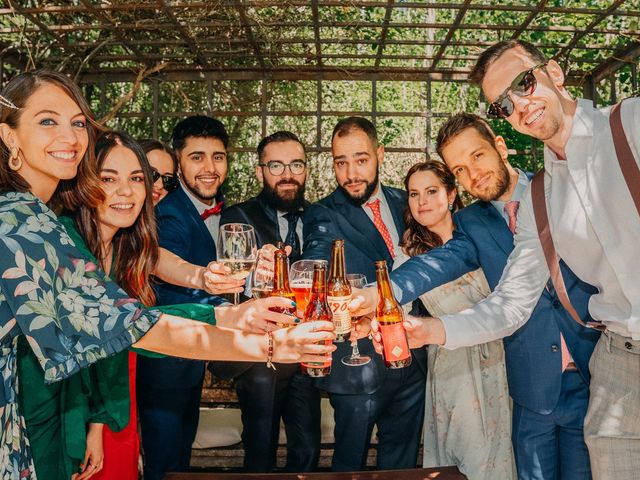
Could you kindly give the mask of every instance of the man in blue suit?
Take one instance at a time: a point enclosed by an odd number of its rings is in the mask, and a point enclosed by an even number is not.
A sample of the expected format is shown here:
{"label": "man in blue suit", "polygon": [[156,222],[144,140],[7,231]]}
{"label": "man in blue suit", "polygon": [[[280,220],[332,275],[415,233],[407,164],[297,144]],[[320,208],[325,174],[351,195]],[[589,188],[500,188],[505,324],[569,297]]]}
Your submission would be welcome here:
{"label": "man in blue suit", "polygon": [[[172,136],[172,143],[179,160],[180,174],[180,186],[164,198],[156,208],[160,246],[176,254],[190,263],[205,266],[216,259],[216,242],[222,201],[220,187],[227,176],[227,155],[228,135],[222,123],[210,117],[198,115],[184,119],[175,126]],[[160,480],[167,471],[186,471],[189,466],[192,444],[196,435],[199,416],[199,405],[204,375],[204,362],[172,358],[157,359],[140,356],[138,360],[137,392],[141,426],[142,443],[145,455],[145,480]],[[221,297],[213,296],[204,291],[185,288],[159,282],[156,288],[157,304],[206,303],[216,306],[224,302]]]}
{"label": "man in blue suit", "polygon": [[[591,479],[588,453],[583,439],[583,423],[588,401],[589,372],[588,362],[600,334],[576,323],[560,304],[550,281],[539,299],[528,322],[517,331],[500,328],[493,330],[490,321],[474,327],[474,332],[447,330],[445,348],[466,346],[455,340],[462,337],[473,338],[470,343],[482,343],[504,337],[505,356],[510,393],[513,400],[513,421],[512,434],[519,479]],[[401,302],[411,301],[423,293],[482,266],[492,291],[497,286],[512,249],[517,207],[532,175],[513,169],[507,159],[507,148],[503,139],[493,133],[488,124],[473,114],[461,113],[454,116],[440,129],[437,140],[437,150],[460,184],[479,200],[454,215],[456,226],[453,239],[442,247],[413,258],[390,275],[396,292],[400,292]],[[565,265],[561,263],[562,274],[573,304],[582,318],[588,318],[587,308],[589,299],[596,289],[578,279]],[[418,327],[410,335],[416,339],[420,338],[422,329]],[[372,292],[368,292],[368,309],[373,305]]]}
{"label": "man in blue suit", "polygon": [[[309,207],[304,215],[304,258],[329,260],[333,239],[344,239],[347,273],[363,273],[370,282],[375,279],[374,261],[386,260],[390,269],[404,229],[403,213],[407,203],[406,192],[381,185],[378,177],[379,167],[384,157],[384,147],[378,143],[375,127],[366,118],[350,117],[340,121],[333,130],[332,141],[333,164],[338,187],[333,193]],[[318,380],[318,386],[328,391],[335,414],[335,447],[332,465],[334,471],[364,470],[369,443],[374,425],[378,427],[377,467],[382,469],[415,468],[424,412],[425,364],[425,348],[415,351],[412,366],[397,370],[387,370],[381,358],[374,352],[371,341],[366,338],[358,341],[361,354],[372,356],[372,362],[363,366],[345,366],[340,360],[351,353],[349,342],[339,343],[333,357],[331,376]]]}

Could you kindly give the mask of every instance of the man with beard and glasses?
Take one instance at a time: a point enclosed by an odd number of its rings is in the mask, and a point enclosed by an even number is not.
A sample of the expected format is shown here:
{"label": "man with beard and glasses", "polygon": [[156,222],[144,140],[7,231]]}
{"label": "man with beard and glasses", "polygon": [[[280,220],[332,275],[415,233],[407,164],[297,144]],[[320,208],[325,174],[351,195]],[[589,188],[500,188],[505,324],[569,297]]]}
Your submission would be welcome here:
{"label": "man with beard and glasses", "polygon": [[[369,120],[358,117],[349,117],[338,122],[332,134],[332,148],[333,166],[338,186],[333,193],[309,207],[304,217],[304,258],[330,260],[333,239],[344,239],[347,273],[363,273],[369,282],[375,279],[374,261],[386,260],[391,269],[405,225],[403,219],[403,213],[407,206],[407,196],[404,191],[382,185],[379,180],[379,168],[384,159],[384,145],[379,145],[375,128]],[[396,370],[386,369],[382,360],[374,351],[370,339],[364,338],[358,341],[360,352],[371,357],[373,361],[363,366],[346,366],[340,360],[351,353],[350,342],[341,342],[333,355],[331,376],[317,380],[317,385],[329,392],[330,400],[335,412],[335,447],[332,464],[333,471],[364,470],[373,427],[378,427],[377,467],[381,469],[416,468],[424,408],[424,398],[426,359],[425,350],[414,351],[414,360],[410,367]]]}
{"label": "man with beard and glasses", "polygon": [[[446,322],[446,347],[451,349],[484,343],[504,337],[505,359],[510,395],[513,399],[512,438],[519,479],[590,479],[589,457],[583,436],[583,426],[589,394],[589,360],[600,333],[578,325],[561,305],[552,284],[547,282],[547,288],[530,300],[532,309],[531,320],[519,329],[506,329],[492,321],[493,314],[480,315],[474,323]],[[479,200],[453,215],[456,226],[453,238],[443,246],[412,258],[390,274],[395,292],[402,303],[413,300],[422,294],[478,268],[482,268],[492,291],[496,289],[514,246],[514,232],[518,207],[533,174],[514,169],[508,162],[507,147],[503,138],[495,135],[487,123],[476,115],[460,112],[448,120],[441,128],[437,137],[437,150],[462,187]],[[588,320],[587,305],[596,289],[580,280],[562,263],[562,271],[569,296],[580,315]],[[412,346],[423,345],[426,323],[421,319],[410,319],[409,339]],[[360,309],[365,312],[374,308],[376,297],[375,289],[368,288],[361,294],[366,300]]]}
{"label": "man with beard and glasses", "polygon": [[[228,135],[222,123],[208,116],[196,115],[180,121],[173,130],[172,145],[178,158],[180,183],[178,187],[167,195],[156,207],[159,245],[191,263],[205,266],[216,259],[216,246],[221,208],[223,204],[220,188],[227,176],[227,155]],[[204,375],[204,362],[171,358],[152,358],[139,356],[137,381],[142,443],[145,456],[145,479],[160,480],[166,471],[186,471],[189,466],[192,444],[196,435],[199,416],[199,406]],[[156,287],[157,305],[189,303],[208,303],[216,306],[226,302],[222,297],[213,296],[202,290],[194,290],[159,282]]]}
{"label": "man with beard and glasses", "polygon": [[[299,374],[299,365],[277,364],[275,371],[263,363],[216,362],[213,366],[213,372],[220,377],[236,377],[235,384],[242,413],[243,430],[242,438],[245,451],[244,470],[248,472],[271,472],[276,466],[276,457],[281,418],[283,419],[287,436],[287,461],[285,470],[292,472],[305,472],[314,470],[318,463],[320,448],[320,396],[310,379]],[[307,174],[305,147],[294,133],[286,131],[279,131],[262,139],[257,148],[258,162],[256,169],[256,176],[262,185],[262,191],[255,197],[226,209],[220,219],[221,225],[229,223],[246,223],[254,227],[259,248],[267,244],[275,244],[280,240],[291,247],[290,259],[291,263],[299,259],[302,246],[302,216],[308,203],[304,200]]]}

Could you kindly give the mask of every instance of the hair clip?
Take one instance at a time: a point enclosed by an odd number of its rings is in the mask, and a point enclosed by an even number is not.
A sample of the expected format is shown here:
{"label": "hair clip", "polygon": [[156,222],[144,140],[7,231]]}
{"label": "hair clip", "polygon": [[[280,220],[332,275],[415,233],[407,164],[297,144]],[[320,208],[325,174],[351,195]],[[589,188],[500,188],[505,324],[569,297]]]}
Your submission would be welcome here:
{"label": "hair clip", "polygon": [[3,107],[11,108],[17,110],[19,110],[19,107],[18,107],[12,102],[8,99],[2,95],[0,95],[0,105],[5,106]]}

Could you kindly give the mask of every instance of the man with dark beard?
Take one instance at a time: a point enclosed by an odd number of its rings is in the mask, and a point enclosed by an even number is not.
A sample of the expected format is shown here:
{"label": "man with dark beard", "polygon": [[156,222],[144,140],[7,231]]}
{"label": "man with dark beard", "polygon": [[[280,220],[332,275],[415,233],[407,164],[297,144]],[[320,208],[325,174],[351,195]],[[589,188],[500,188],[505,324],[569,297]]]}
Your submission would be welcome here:
{"label": "man with dark beard", "polygon": [[[242,438],[245,451],[244,468],[247,472],[270,472],[275,468],[280,422],[283,417],[287,436],[287,463],[285,469],[292,472],[312,471],[317,466],[320,444],[320,394],[308,378],[300,375],[298,365],[277,364],[275,371],[263,363],[245,363],[229,362],[224,365],[216,362],[214,373],[220,376],[235,376],[237,393],[242,413],[243,429]],[[304,146],[295,134],[287,131],[279,131],[262,139],[257,148],[258,160],[255,174],[264,187],[256,197],[224,210],[219,224],[236,223],[250,224],[254,227],[259,248],[266,244],[274,244],[281,241],[293,248],[289,257],[292,263],[300,258],[302,247],[302,215],[307,204],[304,198],[307,173]]]}
{"label": "man with dark beard", "polygon": [[[359,117],[349,117],[337,123],[332,136],[333,166],[338,186],[331,194],[308,208],[304,218],[304,258],[329,260],[333,239],[344,239],[347,273],[363,273],[370,282],[375,280],[374,261],[385,260],[391,269],[405,225],[402,215],[407,206],[407,196],[404,191],[382,185],[379,180],[379,168],[384,159],[384,145],[379,145],[375,128],[369,120]],[[377,468],[382,469],[415,468],[420,441],[424,404],[426,359],[424,348],[413,352],[414,360],[409,367],[396,370],[386,369],[380,356],[376,355],[368,337],[358,341],[360,352],[371,357],[373,361],[361,366],[346,366],[340,360],[351,353],[350,342],[341,342],[333,354],[332,371],[329,377],[317,379],[318,386],[328,391],[335,414],[335,447],[332,465],[333,471],[355,471],[364,469],[373,428],[378,427]]]}

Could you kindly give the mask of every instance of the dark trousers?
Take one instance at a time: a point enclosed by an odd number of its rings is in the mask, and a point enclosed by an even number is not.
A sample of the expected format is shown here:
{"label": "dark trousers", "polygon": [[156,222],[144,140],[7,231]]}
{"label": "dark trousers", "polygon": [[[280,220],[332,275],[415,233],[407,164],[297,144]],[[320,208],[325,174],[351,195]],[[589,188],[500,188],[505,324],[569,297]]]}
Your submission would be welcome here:
{"label": "dark trousers", "polygon": [[295,373],[298,369],[298,365],[278,365],[276,371],[270,369],[264,364],[256,364],[236,379],[236,389],[242,413],[243,430],[242,438],[245,451],[244,462],[244,471],[258,473],[270,472],[275,468],[281,417],[283,419],[287,436],[287,462],[285,470],[293,472],[304,472],[313,471],[317,466],[320,450],[320,393],[313,385],[310,378]]}
{"label": "dark trousers", "polygon": [[512,438],[519,480],[586,480],[591,479],[589,455],[584,441],[583,428],[589,397],[589,388],[578,372],[564,372],[560,397],[554,411],[545,415],[531,411],[513,403],[513,414]]}
{"label": "dark trousers", "polygon": [[377,466],[380,470],[415,468],[421,437],[424,413],[425,391],[425,372],[415,360],[409,368],[387,371],[384,380],[378,390],[372,394],[330,394],[330,400],[335,412],[335,447],[332,464],[332,471],[355,471],[364,470],[371,436],[374,425],[378,426]]}
{"label": "dark trousers", "polygon": [[188,470],[190,461],[192,444],[195,439],[199,420],[199,406],[202,388],[201,384],[192,388],[159,389],[146,386],[138,388],[137,397],[141,430],[141,440],[144,453],[144,480],[163,480],[165,472],[183,472]]}

